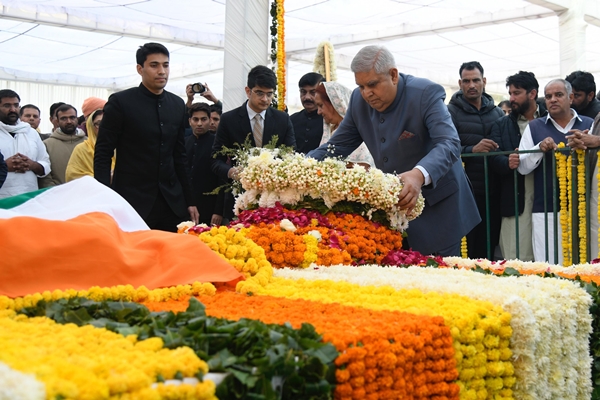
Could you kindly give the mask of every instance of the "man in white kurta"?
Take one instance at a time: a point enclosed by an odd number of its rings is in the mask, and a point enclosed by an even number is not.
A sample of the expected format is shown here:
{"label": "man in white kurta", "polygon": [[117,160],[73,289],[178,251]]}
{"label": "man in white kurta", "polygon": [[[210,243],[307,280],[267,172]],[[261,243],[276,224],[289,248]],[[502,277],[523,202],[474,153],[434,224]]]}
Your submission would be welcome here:
{"label": "man in white kurta", "polygon": [[[519,150],[541,150],[543,153],[530,153],[520,154],[518,172],[525,176],[535,170],[539,172],[542,168],[541,162],[544,157],[544,153],[558,149],[557,143],[562,142],[567,144],[567,136],[589,128],[593,120],[583,116],[579,116],[576,111],[570,108],[573,98],[572,89],[567,81],[560,79],[549,81],[545,88],[545,97],[549,115],[545,118],[541,118],[530,122],[524,132],[519,145]],[[545,213],[540,210],[540,205],[548,195],[541,190],[543,180],[548,178],[540,174],[535,176],[534,205],[532,217],[534,261],[545,261],[557,264],[563,264],[562,247],[562,237],[558,235],[558,259],[555,259],[555,252],[554,248],[555,236],[559,233],[554,231],[554,216],[552,212],[552,201],[548,201],[546,205],[549,211]],[[551,174],[552,168],[550,163],[546,167],[546,175]],[[547,185],[547,190],[552,192],[552,185]],[[534,127],[536,132],[532,134]],[[557,213],[557,219],[561,215]],[[558,231],[562,230],[558,225]]]}
{"label": "man in white kurta", "polygon": [[36,190],[38,189],[38,177],[45,177],[50,171],[50,161],[46,149],[37,132],[29,124],[19,120],[19,108],[20,98],[16,92],[4,88],[0,93],[0,151],[4,157],[8,168],[8,172],[6,180],[0,189],[0,199]]}

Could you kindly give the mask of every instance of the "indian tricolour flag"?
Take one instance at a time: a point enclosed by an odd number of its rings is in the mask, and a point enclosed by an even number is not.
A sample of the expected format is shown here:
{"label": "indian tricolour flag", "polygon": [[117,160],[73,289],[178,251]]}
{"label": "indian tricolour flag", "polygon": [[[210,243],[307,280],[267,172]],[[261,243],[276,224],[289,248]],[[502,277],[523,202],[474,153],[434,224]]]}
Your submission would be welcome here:
{"label": "indian tricolour flag", "polygon": [[132,207],[114,191],[90,177],[84,177],[63,185],[0,200],[0,295],[15,297],[56,289],[86,290],[93,286],[107,287],[128,284],[138,287],[143,285],[150,289],[199,282],[230,282],[240,278],[239,272],[196,237],[160,231],[151,230]]}

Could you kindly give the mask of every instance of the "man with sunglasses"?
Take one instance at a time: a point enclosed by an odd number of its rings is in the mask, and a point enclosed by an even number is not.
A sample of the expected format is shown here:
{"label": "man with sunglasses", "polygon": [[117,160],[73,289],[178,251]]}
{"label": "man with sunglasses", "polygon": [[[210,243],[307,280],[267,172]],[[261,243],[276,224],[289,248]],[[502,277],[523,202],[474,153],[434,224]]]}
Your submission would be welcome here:
{"label": "man with sunglasses", "polygon": [[[236,143],[242,145],[248,136],[255,147],[262,147],[270,142],[274,135],[278,137],[277,146],[285,145],[295,147],[296,143],[292,124],[288,114],[271,107],[272,100],[277,84],[275,73],[267,67],[259,65],[251,69],[248,75],[247,86],[245,90],[248,100],[241,106],[222,115],[213,146],[212,151],[213,156],[224,147],[234,148]],[[212,170],[222,179],[228,178],[233,179],[237,178],[237,169],[229,163],[226,156],[220,155],[213,159]]]}

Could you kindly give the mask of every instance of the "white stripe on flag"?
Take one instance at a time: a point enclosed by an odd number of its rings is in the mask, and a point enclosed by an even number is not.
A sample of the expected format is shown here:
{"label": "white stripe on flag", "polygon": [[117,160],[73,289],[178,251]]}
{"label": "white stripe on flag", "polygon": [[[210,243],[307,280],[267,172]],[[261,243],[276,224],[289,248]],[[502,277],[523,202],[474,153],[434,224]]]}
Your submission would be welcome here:
{"label": "white stripe on flag", "polygon": [[116,192],[89,176],[85,176],[73,181],[51,188],[19,206],[5,210],[0,208],[0,218],[4,219],[22,216],[26,216],[52,220],[68,220],[87,213],[96,212],[103,212],[113,217],[121,229],[128,232],[149,229],[147,225],[131,205]]}

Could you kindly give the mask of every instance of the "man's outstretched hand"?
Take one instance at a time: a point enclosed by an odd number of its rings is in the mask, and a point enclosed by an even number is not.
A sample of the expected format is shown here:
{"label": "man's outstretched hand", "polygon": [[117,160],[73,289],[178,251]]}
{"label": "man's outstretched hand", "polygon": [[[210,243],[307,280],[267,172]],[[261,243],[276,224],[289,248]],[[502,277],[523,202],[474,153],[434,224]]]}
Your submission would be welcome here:
{"label": "man's outstretched hand", "polygon": [[399,195],[399,200],[397,204],[400,209],[406,209],[410,213],[414,207],[415,207],[425,179],[422,172],[418,169],[413,169],[398,175],[403,183],[403,187]]}

